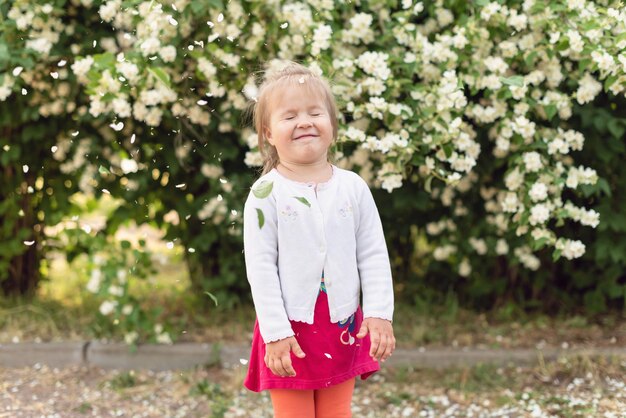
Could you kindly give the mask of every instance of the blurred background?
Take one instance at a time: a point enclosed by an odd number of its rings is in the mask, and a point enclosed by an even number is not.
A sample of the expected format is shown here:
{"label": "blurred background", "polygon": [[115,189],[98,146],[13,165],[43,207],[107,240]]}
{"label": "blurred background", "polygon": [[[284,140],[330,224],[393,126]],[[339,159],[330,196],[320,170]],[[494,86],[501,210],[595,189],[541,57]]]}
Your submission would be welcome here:
{"label": "blurred background", "polygon": [[[332,151],[335,164],[360,174],[369,183],[381,214],[392,264],[397,305],[394,325],[400,349],[491,348],[507,350],[549,347],[623,347],[626,337],[626,215],[624,211],[626,104],[626,11],[621,3],[606,1],[364,1],[80,0],[40,2],[24,0],[0,2],[0,343],[87,341],[123,342],[129,346],[190,342],[249,345],[255,317],[244,266],[241,212],[250,187],[259,174],[262,161],[249,113],[264,69],[282,59],[300,61],[330,80],[341,112],[339,135]],[[546,416],[617,416],[625,398],[615,394],[626,368],[625,362],[581,358],[545,366],[539,371],[493,368],[453,370],[432,377],[433,387],[405,389],[427,370],[390,369],[377,384],[385,394],[385,379],[400,383],[374,408],[359,396],[356,403],[376,416],[443,416],[447,402],[457,406],[451,417],[515,406],[523,416],[537,404]],[[245,363],[234,372],[208,368],[182,382],[206,402],[198,414],[245,415],[264,408],[239,406],[238,395]],[[580,377],[581,403],[557,400]],[[110,377],[121,388],[137,386],[137,376]],[[540,400],[523,388],[544,388],[548,395]],[[446,400],[428,398],[439,390]],[[94,403],[82,409],[97,415]],[[480,401],[470,402],[471,393],[478,393]],[[598,390],[598,381],[612,383]]]}

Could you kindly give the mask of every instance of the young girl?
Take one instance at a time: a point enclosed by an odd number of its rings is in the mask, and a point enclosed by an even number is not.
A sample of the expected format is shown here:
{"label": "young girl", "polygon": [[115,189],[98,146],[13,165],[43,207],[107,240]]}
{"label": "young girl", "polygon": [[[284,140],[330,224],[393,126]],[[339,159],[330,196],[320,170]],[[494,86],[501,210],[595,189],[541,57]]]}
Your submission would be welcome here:
{"label": "young girl", "polygon": [[[263,174],[253,185],[244,207],[244,249],[246,268],[257,316],[255,324],[249,366],[244,386],[253,391],[269,390],[276,418],[349,417],[356,375],[364,379],[380,369],[378,361],[385,361],[396,347],[392,328],[393,294],[390,264],[380,218],[371,193],[365,181],[357,173],[339,168],[329,161],[329,148],[337,138],[337,114],[335,101],[327,82],[302,65],[288,61],[279,69],[268,71],[260,88],[254,110],[254,121],[265,163]],[[358,304],[363,289],[363,310]]]}

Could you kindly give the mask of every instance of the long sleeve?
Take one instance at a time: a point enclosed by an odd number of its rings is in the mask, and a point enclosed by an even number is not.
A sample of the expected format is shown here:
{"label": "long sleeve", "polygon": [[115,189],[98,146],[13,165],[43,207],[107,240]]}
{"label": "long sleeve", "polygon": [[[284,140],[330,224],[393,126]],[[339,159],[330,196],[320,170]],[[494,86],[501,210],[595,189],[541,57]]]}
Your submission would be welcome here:
{"label": "long sleeve", "polygon": [[278,271],[278,240],[277,215],[275,198],[271,193],[271,184],[261,182],[261,187],[270,185],[269,192],[266,186],[263,192],[255,195],[254,190],[249,194],[244,207],[243,221],[244,251],[247,277],[250,284],[261,335],[265,343],[279,340],[294,335],[285,309]]}
{"label": "long sleeve", "polygon": [[380,318],[392,321],[394,306],[394,301],[391,268],[381,220],[371,192],[365,181],[361,179],[362,189],[359,205],[359,221],[356,233],[356,245],[357,261],[363,295],[363,308],[364,318],[373,317]]}

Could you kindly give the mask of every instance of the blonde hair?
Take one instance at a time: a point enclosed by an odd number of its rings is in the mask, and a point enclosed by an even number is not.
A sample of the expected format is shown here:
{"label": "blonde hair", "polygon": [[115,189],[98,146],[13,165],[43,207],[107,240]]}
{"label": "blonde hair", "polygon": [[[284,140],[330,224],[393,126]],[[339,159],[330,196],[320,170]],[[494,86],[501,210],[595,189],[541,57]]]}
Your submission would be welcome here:
{"label": "blonde hair", "polygon": [[[331,122],[334,144],[337,138],[338,125],[337,114],[337,106],[329,84],[326,80],[303,65],[292,61],[276,60],[270,63],[269,67],[265,72],[263,80],[259,87],[256,99],[256,103],[252,103],[253,122],[258,136],[258,147],[264,161],[261,175],[265,174],[273,169],[280,161],[276,148],[267,141],[266,130],[269,126],[269,119],[271,112],[271,100],[274,96],[278,88],[289,86],[303,86],[311,92],[322,94]],[[333,155],[329,151],[328,156],[329,163],[333,160]]]}

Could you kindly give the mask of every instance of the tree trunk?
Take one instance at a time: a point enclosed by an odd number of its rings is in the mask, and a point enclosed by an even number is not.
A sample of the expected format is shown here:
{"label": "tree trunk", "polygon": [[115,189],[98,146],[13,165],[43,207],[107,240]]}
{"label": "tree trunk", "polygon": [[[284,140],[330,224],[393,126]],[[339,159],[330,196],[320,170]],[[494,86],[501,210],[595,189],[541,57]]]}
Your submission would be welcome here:
{"label": "tree trunk", "polygon": [[[42,246],[43,228],[44,224],[38,222],[33,205],[33,194],[28,192],[28,186],[34,187],[35,175],[25,176],[23,183],[19,185],[20,195],[10,192],[6,198],[13,200],[13,208],[6,210],[0,222],[5,225],[12,225],[7,234],[3,239],[5,242],[16,241],[18,245],[26,247],[26,251],[8,260],[8,268],[0,273],[0,289],[5,296],[23,296],[30,297],[34,296],[41,278],[39,270]],[[14,172],[11,166],[5,166],[4,171],[5,186],[10,185],[14,180]],[[25,229],[30,233],[23,239],[24,234],[19,232]],[[35,241],[32,245],[27,245],[22,241]],[[21,208],[23,216],[18,215]]]}

